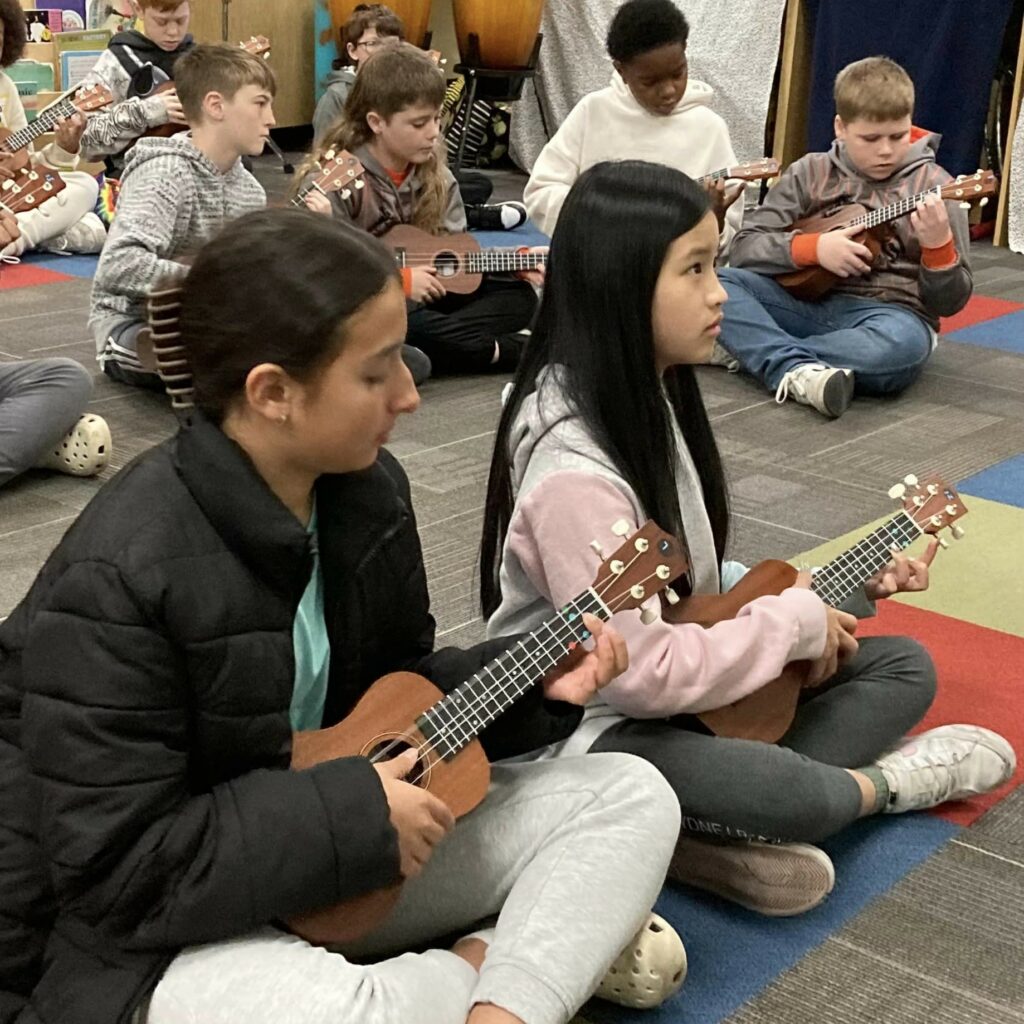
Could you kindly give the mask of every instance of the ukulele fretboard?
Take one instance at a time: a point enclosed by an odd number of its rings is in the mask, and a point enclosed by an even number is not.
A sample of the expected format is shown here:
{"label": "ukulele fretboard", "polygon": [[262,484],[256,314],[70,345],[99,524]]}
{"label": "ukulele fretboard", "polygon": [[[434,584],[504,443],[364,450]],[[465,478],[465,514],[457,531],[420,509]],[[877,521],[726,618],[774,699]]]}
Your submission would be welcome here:
{"label": "ukulele fretboard", "polygon": [[70,117],[78,111],[71,99],[66,97],[54,106],[44,111],[30,124],[13,133],[0,142],[0,148],[9,153],[15,153],[24,148],[40,136],[54,129],[59,119]]}
{"label": "ukulele fretboard", "polygon": [[838,607],[886,565],[890,561],[893,549],[903,550],[922,534],[920,527],[906,511],[902,511],[881,527],[814,573],[811,588],[824,602],[833,607]]}
{"label": "ukulele fretboard", "polygon": [[486,250],[465,254],[465,270],[469,273],[484,273],[509,272],[533,269],[544,263],[547,257],[543,254],[500,249],[502,250]]}
{"label": "ukulele fretboard", "polygon": [[870,228],[897,219],[910,213],[925,199],[930,196],[941,196],[942,186],[936,186],[856,218],[849,224]]}
{"label": "ukulele fretboard", "polygon": [[585,612],[604,620],[610,619],[611,611],[593,589],[589,589],[567,605],[556,615],[498,657],[424,713],[417,722],[417,726],[429,744],[443,758],[451,757],[477,737],[479,733],[526,693],[535,683],[590,636],[582,617]]}

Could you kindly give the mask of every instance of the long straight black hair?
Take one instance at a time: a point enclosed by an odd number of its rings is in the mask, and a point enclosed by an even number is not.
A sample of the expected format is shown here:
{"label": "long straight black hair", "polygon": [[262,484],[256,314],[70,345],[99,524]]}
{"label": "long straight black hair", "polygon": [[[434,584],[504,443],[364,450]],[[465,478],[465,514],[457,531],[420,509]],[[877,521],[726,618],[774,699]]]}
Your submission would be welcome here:
{"label": "long straight black hair", "polygon": [[646,515],[686,543],[675,483],[679,462],[669,412],[670,407],[698,471],[720,563],[727,543],[729,512],[721,461],[692,366],[674,366],[658,377],[651,317],[655,288],[668,249],[675,240],[695,227],[710,209],[706,193],[689,176],[668,167],[640,161],[602,162],[582,174],[568,194],[553,236],[544,293],[536,322],[499,422],[489,476],[481,546],[480,591],[483,614],[489,617],[501,602],[499,572],[503,547],[514,504],[509,434],[525,398],[534,390],[538,374],[547,366],[561,366],[563,387],[570,406],[637,496]]}

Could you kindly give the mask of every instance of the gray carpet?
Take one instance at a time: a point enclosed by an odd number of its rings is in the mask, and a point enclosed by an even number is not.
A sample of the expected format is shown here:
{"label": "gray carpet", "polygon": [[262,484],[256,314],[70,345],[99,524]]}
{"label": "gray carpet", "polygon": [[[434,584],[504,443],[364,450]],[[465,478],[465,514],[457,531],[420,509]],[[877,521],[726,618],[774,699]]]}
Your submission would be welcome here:
{"label": "gray carpet", "polygon": [[[993,349],[942,343],[919,382],[897,401],[861,400],[838,422],[826,422],[812,410],[789,403],[783,409],[749,381],[716,368],[701,368],[700,379],[727,465],[735,512],[731,556],[746,561],[788,556],[867,522],[891,509],[885,490],[910,470],[934,468],[955,481],[1024,450],[1024,357]],[[1024,974],[1020,939],[1024,929],[1024,794],[1019,790],[839,931],[732,1018],[738,1024],[845,1024],[867,1020],[906,1024],[1024,1021]],[[423,389],[421,411],[398,427],[391,447],[410,475],[440,635],[446,643],[469,644],[483,634],[476,610],[474,575],[484,486],[503,376],[431,381]],[[137,454],[170,434],[175,421],[158,397],[115,385],[98,376],[92,408],[109,420],[114,438],[114,465],[97,481],[34,473],[0,491],[0,618],[10,612],[61,535],[104,480]],[[73,356],[92,368],[93,347],[85,326],[88,281],[71,282],[0,292],[0,360],[58,353]],[[1024,302],[1024,258],[983,244],[974,251],[977,291]],[[272,162],[263,161],[259,171],[273,194],[288,183]],[[498,176],[498,197],[510,197],[522,188],[520,178]]]}

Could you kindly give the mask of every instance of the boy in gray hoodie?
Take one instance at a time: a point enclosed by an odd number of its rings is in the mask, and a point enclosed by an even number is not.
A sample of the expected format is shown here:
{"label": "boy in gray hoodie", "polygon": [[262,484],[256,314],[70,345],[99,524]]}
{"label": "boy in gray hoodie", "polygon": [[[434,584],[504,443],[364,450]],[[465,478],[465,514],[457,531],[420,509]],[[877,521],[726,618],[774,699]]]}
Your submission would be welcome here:
{"label": "boy in gray hoodie", "polygon": [[223,223],[266,204],[262,185],[243,167],[241,157],[261,153],[273,122],[272,101],[277,87],[269,64],[238,47],[200,45],[180,58],[175,69],[178,93],[192,130],[169,138],[143,138],[133,148],[126,163],[116,217],[101,256],[92,291],[90,320],[97,346],[97,357],[105,373],[115,380],[163,390],[157,373],[147,371],[138,354],[146,339],[146,295],[157,281],[185,273],[184,259],[218,231]]}
{"label": "boy in gray hoodie", "polygon": [[[871,57],[846,66],[835,79],[836,139],[829,152],[808,154],[790,166],[734,239],[729,266],[718,274],[728,294],[716,362],[727,364],[730,356],[774,392],[779,403],[789,397],[833,419],[843,414],[855,394],[898,394],[915,380],[935,344],[940,316],[950,316],[965,307],[974,286],[967,262],[969,235],[965,211],[934,194],[917,203],[910,215],[890,222],[878,257],[853,237],[864,229],[853,226],[821,233],[795,232],[793,223],[853,202],[873,211],[908,199],[953,180],[934,160],[940,137],[911,126],[915,87],[902,67],[885,57]],[[812,266],[821,266],[840,278],[833,291],[814,302],[797,299],[776,282],[773,276]]]}

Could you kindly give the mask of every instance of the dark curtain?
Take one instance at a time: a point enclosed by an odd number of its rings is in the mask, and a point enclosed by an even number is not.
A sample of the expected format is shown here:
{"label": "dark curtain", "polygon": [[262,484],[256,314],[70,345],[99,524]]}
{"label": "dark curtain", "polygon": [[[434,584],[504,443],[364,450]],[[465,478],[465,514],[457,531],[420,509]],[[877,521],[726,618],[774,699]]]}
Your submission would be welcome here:
{"label": "dark curtain", "polygon": [[834,137],[833,85],[836,74],[847,64],[867,56],[884,55],[900,63],[914,80],[916,94],[915,125],[944,136],[937,158],[942,166],[953,174],[974,172],[978,167],[993,75],[1014,0],[850,0],[804,0],[813,33],[811,93],[808,116],[808,151],[827,150]]}

